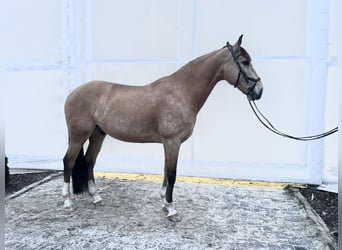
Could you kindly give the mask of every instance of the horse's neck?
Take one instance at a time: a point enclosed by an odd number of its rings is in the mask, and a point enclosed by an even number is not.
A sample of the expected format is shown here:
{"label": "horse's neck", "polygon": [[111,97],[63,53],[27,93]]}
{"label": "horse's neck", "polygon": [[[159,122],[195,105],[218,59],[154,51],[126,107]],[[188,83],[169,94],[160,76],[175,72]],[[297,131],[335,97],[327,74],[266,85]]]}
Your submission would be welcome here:
{"label": "horse's neck", "polygon": [[182,89],[185,89],[184,94],[192,108],[194,112],[198,113],[201,108],[207,99],[212,90],[215,86],[217,82],[223,79],[220,73],[221,67],[226,57],[226,50],[221,49],[210,53],[199,58],[195,59],[187,64],[175,74],[178,83],[182,85]]}

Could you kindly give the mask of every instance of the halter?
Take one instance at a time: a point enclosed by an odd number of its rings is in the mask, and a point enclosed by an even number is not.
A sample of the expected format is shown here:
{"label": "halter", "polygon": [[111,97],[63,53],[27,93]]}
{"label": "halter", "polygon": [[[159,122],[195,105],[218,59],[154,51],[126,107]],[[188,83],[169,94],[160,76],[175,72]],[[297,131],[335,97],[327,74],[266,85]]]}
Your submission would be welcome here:
{"label": "halter", "polygon": [[227,42],[226,46],[229,50],[233,58],[239,69],[239,71],[237,79],[234,85],[234,89],[235,88],[238,86],[240,79],[241,75],[244,77],[246,82],[253,82],[254,84],[250,87],[248,87],[248,92],[247,96],[255,87],[257,82],[261,80],[260,77],[256,78],[251,77],[247,75],[245,71],[242,69],[241,65],[237,60],[242,54],[241,52],[237,54],[234,51],[233,46],[228,43],[230,42]]}

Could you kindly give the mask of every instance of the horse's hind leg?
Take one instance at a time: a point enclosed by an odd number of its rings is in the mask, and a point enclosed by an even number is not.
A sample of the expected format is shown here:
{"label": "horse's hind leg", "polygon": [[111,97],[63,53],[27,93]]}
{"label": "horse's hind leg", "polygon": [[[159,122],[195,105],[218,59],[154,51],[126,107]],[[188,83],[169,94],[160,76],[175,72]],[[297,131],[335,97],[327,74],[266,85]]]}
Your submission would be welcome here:
{"label": "horse's hind leg", "polygon": [[71,141],[69,141],[69,144],[67,152],[63,159],[64,167],[64,184],[63,188],[62,195],[64,199],[64,208],[71,208],[72,204],[70,194],[70,178],[72,174],[73,169],[75,165],[76,161],[83,158],[83,144],[85,140],[82,140],[77,142]]}
{"label": "horse's hind leg", "polygon": [[97,192],[95,184],[94,173],[94,171],[93,171],[97,156],[100,151],[103,142],[106,135],[100,128],[96,126],[90,138],[89,139],[89,145],[85,156],[85,160],[87,165],[88,171],[88,189],[89,193],[93,198],[93,202],[94,204],[98,204],[102,202],[102,198],[100,196]]}

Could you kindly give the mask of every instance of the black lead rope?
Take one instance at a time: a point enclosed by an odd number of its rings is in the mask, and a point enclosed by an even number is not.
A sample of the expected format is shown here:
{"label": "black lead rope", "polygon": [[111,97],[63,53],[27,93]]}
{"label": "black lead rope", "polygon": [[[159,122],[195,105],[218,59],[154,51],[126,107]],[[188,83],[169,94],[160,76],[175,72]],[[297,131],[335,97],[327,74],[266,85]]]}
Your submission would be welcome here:
{"label": "black lead rope", "polygon": [[274,133],[275,133],[281,136],[292,139],[302,141],[308,141],[320,139],[330,135],[338,131],[338,127],[335,128],[331,130],[321,134],[308,136],[300,137],[293,136],[282,132],[275,128],[271,122],[266,118],[258,108],[254,101],[248,99],[250,105],[254,113],[260,122],[268,129]]}

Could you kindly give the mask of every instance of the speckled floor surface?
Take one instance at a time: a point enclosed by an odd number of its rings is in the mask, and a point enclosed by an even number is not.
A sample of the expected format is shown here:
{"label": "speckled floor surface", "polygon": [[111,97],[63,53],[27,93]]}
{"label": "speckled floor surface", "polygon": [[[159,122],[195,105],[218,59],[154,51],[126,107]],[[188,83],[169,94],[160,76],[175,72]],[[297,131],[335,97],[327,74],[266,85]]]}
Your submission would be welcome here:
{"label": "speckled floor surface", "polygon": [[304,206],[293,195],[282,189],[262,187],[241,187],[204,184],[176,183],[174,194],[174,200],[180,216],[180,221],[174,222],[167,220],[164,213],[161,209],[162,201],[159,196],[160,183],[148,181],[97,178],[97,185],[104,202],[103,206],[94,206],[91,202],[91,197],[87,195],[73,197],[73,211],[63,209],[63,201],[61,195],[62,177],[58,176],[14,198],[6,200],[6,206],[5,243],[6,249],[298,249],[332,249],[336,247],[334,240],[329,234]]}

